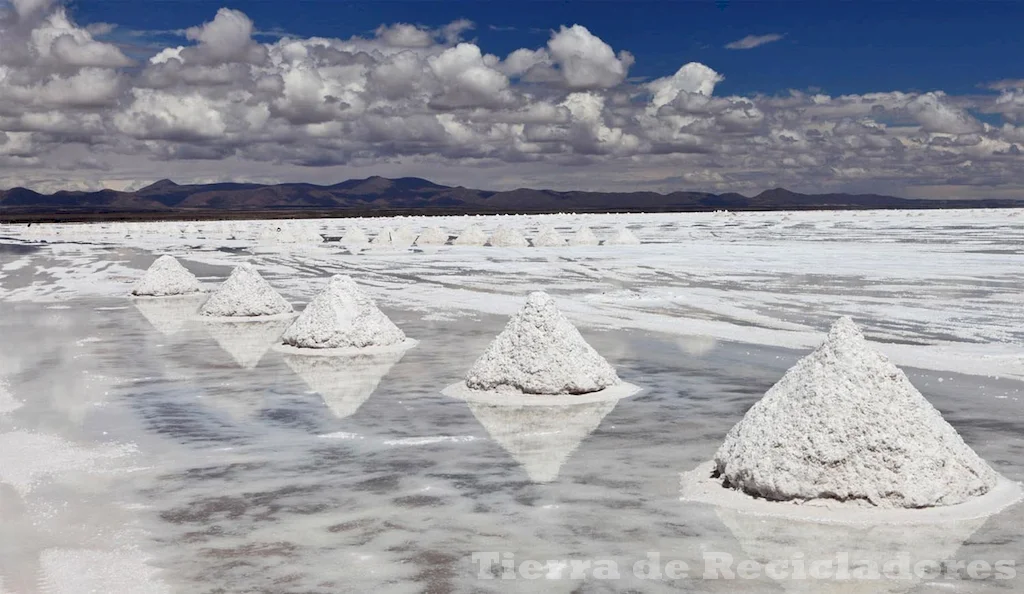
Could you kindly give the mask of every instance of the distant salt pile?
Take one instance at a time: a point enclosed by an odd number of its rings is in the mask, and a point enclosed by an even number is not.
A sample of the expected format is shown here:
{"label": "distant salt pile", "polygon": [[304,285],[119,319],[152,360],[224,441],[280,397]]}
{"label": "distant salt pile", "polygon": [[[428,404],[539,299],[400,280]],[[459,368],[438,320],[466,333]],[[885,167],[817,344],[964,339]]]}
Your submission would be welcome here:
{"label": "distant salt pile", "polygon": [[639,239],[628,228],[624,227],[614,236],[604,242],[607,245],[629,246],[636,245],[640,245],[641,243]]}
{"label": "distant salt pile", "polygon": [[285,345],[299,349],[362,349],[370,347],[394,347],[407,341],[405,334],[377,307],[372,298],[360,289],[349,276],[338,275],[331,278],[326,288],[310,303],[282,337],[282,341]]}
{"label": "distant salt pile", "polygon": [[533,239],[533,247],[563,247],[567,245],[566,241],[557,230],[549,226],[542,229],[537,237]]}
{"label": "distant salt pile", "polygon": [[1000,478],[963,440],[892,362],[870,347],[853,321],[845,317],[834,323],[824,344],[800,361],[750,409],[741,422],[732,429],[714,459],[715,471],[726,486],[756,497],[776,501],[801,501],[822,499],[864,503],[881,508],[919,508],[954,505],[988,493]]}
{"label": "distant salt pile", "polygon": [[486,234],[476,225],[471,225],[464,230],[453,242],[453,245],[464,246],[482,246],[487,242],[488,238]]}
{"label": "distant salt pile", "polygon": [[448,235],[439,227],[435,226],[428,229],[419,235],[414,243],[418,246],[432,246],[445,245],[448,240]]}
{"label": "distant salt pile", "polygon": [[500,225],[491,236],[489,242],[492,247],[506,247],[525,248],[529,245],[526,239],[518,230],[504,225]]}
{"label": "distant salt pile", "polygon": [[237,266],[229,277],[200,309],[200,315],[214,317],[254,317],[283,315],[293,313],[293,308],[256,270],[251,264],[246,263]]}
{"label": "distant salt pile", "polygon": [[599,240],[588,226],[582,226],[569,240],[569,244],[573,246],[595,246],[599,245]]}
{"label": "distant salt pile", "polygon": [[339,242],[343,245],[366,245],[369,241],[367,236],[360,227],[353,225],[348,228],[342,237]]}
{"label": "distant salt pile", "polygon": [[599,392],[623,384],[615,371],[583,338],[578,331],[558,309],[550,296],[542,292],[529,294],[525,306],[511,318],[503,331],[489,346],[468,372],[464,385],[468,390],[515,394],[538,395],[578,395]]}
{"label": "distant salt pile", "polygon": [[155,297],[187,295],[201,292],[202,288],[197,278],[173,257],[168,255],[164,255],[157,258],[135,285],[131,293],[135,296],[144,296]]}
{"label": "distant salt pile", "polygon": [[417,238],[416,232],[408,225],[403,225],[393,233],[392,238],[393,244],[400,247],[410,247]]}
{"label": "distant salt pile", "polygon": [[384,227],[370,242],[371,245],[377,247],[387,247],[395,245],[394,231],[389,227]]}

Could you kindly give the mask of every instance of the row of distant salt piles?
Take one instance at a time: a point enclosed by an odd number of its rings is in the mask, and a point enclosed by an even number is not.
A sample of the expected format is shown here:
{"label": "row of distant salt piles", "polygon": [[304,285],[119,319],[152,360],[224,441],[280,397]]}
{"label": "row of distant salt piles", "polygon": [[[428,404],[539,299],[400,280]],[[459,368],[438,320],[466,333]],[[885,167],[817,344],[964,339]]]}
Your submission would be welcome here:
{"label": "row of distant salt piles", "polygon": [[[544,227],[533,240],[528,240],[518,229],[504,225],[499,226],[489,237],[478,225],[472,225],[450,241],[452,246],[484,246],[514,248],[542,247],[591,246],[601,245],[601,241],[588,226],[583,226],[570,236],[566,238],[553,227]],[[397,231],[389,227],[382,229],[371,240],[357,225],[348,228],[339,241],[343,245],[368,245],[372,247],[405,247],[413,245],[420,247],[448,245],[450,239],[447,233],[439,227],[432,227],[417,235],[411,228],[403,227]],[[604,240],[604,245],[640,245],[640,241],[630,229],[623,227],[612,236]]]}

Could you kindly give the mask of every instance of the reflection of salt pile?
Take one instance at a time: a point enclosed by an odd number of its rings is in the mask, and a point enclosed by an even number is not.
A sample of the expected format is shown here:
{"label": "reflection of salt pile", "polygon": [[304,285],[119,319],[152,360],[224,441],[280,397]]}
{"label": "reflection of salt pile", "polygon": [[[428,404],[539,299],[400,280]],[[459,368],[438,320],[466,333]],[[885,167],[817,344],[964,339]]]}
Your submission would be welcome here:
{"label": "reflection of salt pile", "polygon": [[495,231],[491,236],[489,242],[492,247],[528,247],[529,244],[523,235],[516,229],[501,225]]}
{"label": "reflection of salt pile", "polygon": [[517,406],[495,405],[470,401],[469,406],[471,411],[492,438],[522,466],[531,480],[536,483],[547,483],[557,479],[560,469],[578,447],[580,443],[598,427],[603,419],[617,405],[617,399],[596,402],[558,406]]}
{"label": "reflection of salt pile", "polygon": [[599,240],[588,226],[582,226],[569,240],[569,244],[573,246],[595,246],[599,244]]}
{"label": "reflection of salt pile", "polygon": [[203,291],[197,278],[173,257],[168,255],[164,255],[157,258],[135,285],[132,291],[132,295],[139,296],[167,296],[191,294]]}
{"label": "reflection of salt pile", "polygon": [[355,413],[358,409],[373,393],[382,379],[405,354],[405,350],[392,350],[394,351],[367,355],[337,356],[320,357],[289,354],[285,356],[285,362],[294,372],[302,378],[312,391],[319,393],[334,415],[339,418],[345,418]]}
{"label": "reflection of salt pile", "polygon": [[524,307],[512,317],[503,331],[489,346],[468,372],[465,382],[446,388],[445,393],[453,396],[468,398],[491,393],[501,401],[512,403],[516,395],[587,395],[600,394],[607,398],[619,398],[635,393],[636,387],[622,383],[615,371],[583,338],[575,327],[558,310],[552,298],[545,293],[537,292],[530,294]]}
{"label": "reflection of salt pile", "polygon": [[486,242],[488,238],[486,234],[476,225],[471,225],[464,230],[453,242],[453,245],[464,246],[483,246]]}
{"label": "reflection of salt pile", "polygon": [[203,325],[209,334],[218,344],[221,348],[231,356],[240,367],[247,369],[255,368],[259,362],[272,345],[276,343],[289,324],[291,320],[286,318],[271,319],[261,321],[237,321],[215,320],[205,321]]}
{"label": "reflection of salt pile", "polygon": [[622,246],[635,245],[640,245],[640,241],[628,228],[624,227],[614,236],[604,242],[607,245],[618,245]]}
{"label": "reflection of salt pile", "polygon": [[559,234],[557,230],[549,226],[541,230],[538,236],[533,239],[533,247],[563,247],[567,245],[566,240]]}
{"label": "reflection of salt pile", "polygon": [[283,335],[282,342],[286,345],[300,349],[363,349],[369,347],[392,347],[406,342],[406,336],[376,305],[371,297],[361,290],[350,277],[342,275],[333,276],[327,286],[305,309]]}
{"label": "reflection of salt pile", "polygon": [[824,344],[794,366],[730,432],[715,458],[717,471],[733,488],[771,500],[806,500],[822,498],[866,502],[879,507],[915,508],[957,504],[986,493],[995,486],[998,476],[969,446],[913,386],[904,374],[883,355],[871,349],[852,320],[843,317],[832,328]]}
{"label": "reflection of salt pile", "polygon": [[291,314],[293,310],[292,306],[266,282],[250,263],[238,265],[227,279],[201,308],[200,314],[204,316],[223,317],[253,317]]}
{"label": "reflection of salt pile", "polygon": [[416,239],[415,244],[418,246],[427,246],[442,245],[446,244],[448,240],[448,236],[440,227],[434,226],[421,233]]}
{"label": "reflection of salt pile", "polygon": [[157,331],[168,336],[175,334],[184,328],[203,303],[205,296],[201,295],[185,295],[158,299],[136,299],[131,301],[136,308]]}

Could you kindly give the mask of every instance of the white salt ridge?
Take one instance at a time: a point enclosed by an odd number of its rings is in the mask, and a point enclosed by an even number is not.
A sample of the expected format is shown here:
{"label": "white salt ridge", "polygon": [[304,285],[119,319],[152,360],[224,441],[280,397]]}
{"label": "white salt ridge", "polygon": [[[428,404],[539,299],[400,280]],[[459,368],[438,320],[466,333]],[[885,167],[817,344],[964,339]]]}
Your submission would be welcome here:
{"label": "white salt ridge", "polygon": [[715,466],[725,485],[753,496],[779,501],[824,499],[866,504],[881,508],[919,508],[954,505],[982,495],[994,488],[1000,476],[980,458],[888,358],[870,347],[851,318],[842,318],[833,325],[825,342],[811,354],[801,360],[732,428],[715,457]]}
{"label": "white salt ridge", "polygon": [[533,239],[533,247],[563,247],[567,245],[566,241],[557,230],[552,227],[546,227],[540,231],[538,236]]}
{"label": "white salt ridge", "polygon": [[245,263],[235,268],[229,277],[200,309],[200,314],[204,316],[221,317],[256,317],[289,314],[293,312],[293,308],[256,270],[251,264]]}
{"label": "white salt ridge", "polygon": [[435,226],[428,229],[422,233],[416,238],[415,243],[418,246],[429,246],[442,245],[446,244],[448,240],[448,235],[439,227]]}
{"label": "white salt ridge", "polygon": [[569,244],[573,246],[595,246],[599,245],[599,240],[588,226],[582,226],[569,240]]}
{"label": "white salt ridge", "polygon": [[453,241],[453,245],[466,246],[482,246],[487,242],[488,238],[486,234],[481,230],[479,226],[474,224],[468,227]]}
{"label": "white salt ridge", "polygon": [[528,247],[528,243],[526,239],[518,230],[504,225],[500,225],[491,236],[489,242],[492,247],[513,247],[515,248]]}
{"label": "white salt ridge", "polygon": [[605,242],[606,245],[618,245],[622,246],[639,245],[642,243],[640,241],[630,229],[623,227],[617,234]]}
{"label": "white salt ridge", "polygon": [[470,369],[465,382],[468,389],[484,391],[508,391],[525,394],[548,395],[581,394],[596,392],[618,385],[621,381],[610,364],[585,341],[579,332],[557,308],[552,297],[542,292],[534,292],[528,296],[525,306],[511,318],[505,328]]}
{"label": "white salt ridge", "polygon": [[339,349],[395,346],[407,340],[405,335],[377,306],[371,297],[361,290],[350,277],[343,275],[333,276],[327,286],[306,308],[282,337],[283,344],[294,347],[309,349]]}
{"label": "white salt ridge", "polygon": [[132,295],[139,296],[151,296],[158,297],[194,294],[203,290],[197,278],[173,257],[168,255],[164,255],[157,258],[135,285],[132,291]]}

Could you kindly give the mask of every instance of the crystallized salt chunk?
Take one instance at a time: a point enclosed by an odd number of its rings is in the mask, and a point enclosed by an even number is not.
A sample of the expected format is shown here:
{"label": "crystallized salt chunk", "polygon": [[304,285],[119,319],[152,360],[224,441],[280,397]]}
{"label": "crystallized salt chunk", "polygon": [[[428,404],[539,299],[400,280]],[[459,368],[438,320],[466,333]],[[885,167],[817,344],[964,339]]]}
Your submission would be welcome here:
{"label": "crystallized salt chunk", "polygon": [[321,349],[379,347],[401,344],[407,337],[376,305],[371,297],[362,291],[350,277],[342,275],[333,276],[327,286],[306,308],[282,336],[282,343],[298,348]]}
{"label": "crystallized salt chunk", "polygon": [[200,309],[200,315],[219,317],[251,317],[287,314],[293,312],[293,307],[275,290],[262,277],[250,263],[237,266],[229,277]]}
{"label": "crystallized salt chunk", "polygon": [[139,296],[164,296],[193,294],[202,291],[201,285],[196,277],[177,261],[173,256],[164,255],[157,258],[133,288],[132,295]]}
{"label": "crystallized salt chunk", "polygon": [[996,485],[999,476],[965,442],[889,359],[870,347],[851,318],[842,318],[833,325],[825,342],[811,354],[797,362],[733,428],[714,458],[717,472],[727,486],[770,500],[832,499],[842,501],[859,501],[886,508],[917,508],[953,505],[984,494]]}
{"label": "crystallized salt chunk", "polygon": [[467,387],[474,390],[519,392],[526,394],[555,395],[592,393],[620,384],[621,380],[609,363],[596,352],[557,308],[552,298],[543,292],[536,292],[529,295],[525,306],[511,318],[506,327],[471,368],[466,378]]}

